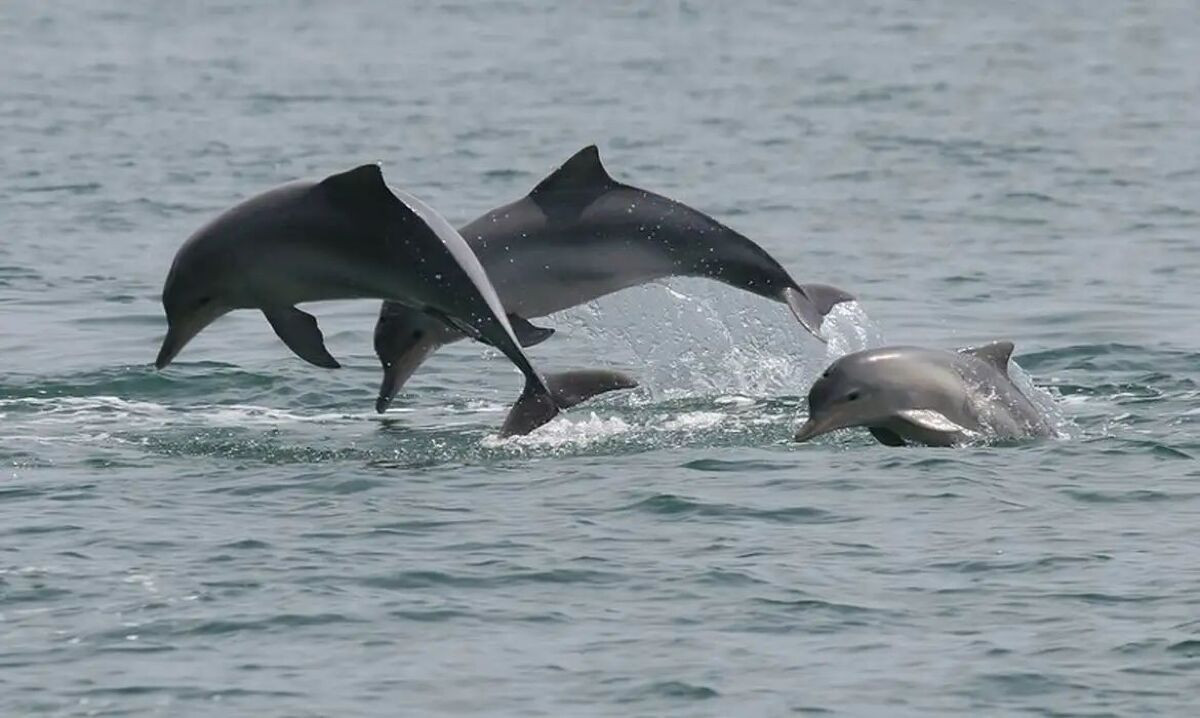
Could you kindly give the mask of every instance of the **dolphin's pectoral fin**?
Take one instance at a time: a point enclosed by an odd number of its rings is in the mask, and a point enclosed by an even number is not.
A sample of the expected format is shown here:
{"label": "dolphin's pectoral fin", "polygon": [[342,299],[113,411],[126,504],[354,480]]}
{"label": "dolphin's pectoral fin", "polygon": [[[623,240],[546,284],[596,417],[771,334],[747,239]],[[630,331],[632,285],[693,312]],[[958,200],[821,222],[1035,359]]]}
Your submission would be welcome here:
{"label": "dolphin's pectoral fin", "polygon": [[905,446],[905,441],[895,432],[890,429],[879,427],[869,427],[869,431],[874,438],[882,444],[893,447]]}
{"label": "dolphin's pectoral fin", "polygon": [[325,348],[323,338],[315,317],[294,307],[263,309],[264,314],[276,333],[291,350],[301,358],[310,363],[323,368],[339,368],[340,364]]}
{"label": "dolphin's pectoral fin", "polygon": [[[516,314],[508,314],[507,317],[520,347],[529,347],[543,342],[555,333],[555,329],[538,327]],[[444,323],[461,332],[469,337],[495,348],[500,348],[496,343],[482,334],[478,329],[455,318],[436,312],[428,312],[433,316],[437,317]]]}
{"label": "dolphin's pectoral fin", "polygon": [[808,284],[784,288],[782,294],[783,299],[800,322],[813,336],[822,341],[827,341],[820,332],[821,326],[825,316],[837,304],[855,300],[855,296],[835,287],[818,284]]}
{"label": "dolphin's pectoral fin", "polygon": [[555,333],[554,329],[535,326],[526,319],[515,314],[508,314],[507,317],[519,342],[522,347],[531,347],[544,341]]}
{"label": "dolphin's pectoral fin", "polygon": [[1015,347],[1011,341],[996,341],[981,346],[962,348],[958,350],[959,353],[973,355],[991,364],[1007,376],[1008,372],[1008,364]]}
{"label": "dolphin's pectoral fin", "polygon": [[491,342],[484,338],[478,328],[458,318],[431,307],[424,307],[423,312],[434,319],[472,339],[494,346]]}
{"label": "dolphin's pectoral fin", "polygon": [[910,409],[897,412],[898,416],[917,427],[927,430],[942,433],[952,433],[971,434],[970,430],[958,424],[936,410],[928,409]]}

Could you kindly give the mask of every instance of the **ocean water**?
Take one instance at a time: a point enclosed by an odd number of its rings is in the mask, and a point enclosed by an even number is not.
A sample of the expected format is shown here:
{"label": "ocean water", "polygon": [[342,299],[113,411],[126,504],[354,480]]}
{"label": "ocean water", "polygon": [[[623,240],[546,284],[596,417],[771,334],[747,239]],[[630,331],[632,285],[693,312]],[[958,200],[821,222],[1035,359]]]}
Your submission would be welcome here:
{"label": "ocean water", "polygon": [[[0,6],[0,716],[789,715],[1194,716],[1200,684],[1200,306],[1200,6],[1190,0],[1139,2],[558,3],[14,0]],[[546,320],[560,332],[530,353],[543,369],[609,365],[638,375],[644,388],[579,406],[529,437],[500,441],[494,434],[521,380],[497,353],[464,342],[437,354],[383,417],[372,412],[379,372],[370,345],[376,302],[313,305],[342,370],[322,371],[292,356],[257,313],[236,312],[207,329],[166,372],[150,366],[166,326],[158,296],[173,254],[186,236],[222,208],[272,185],[380,160],[386,176],[459,223],[520,196],[574,151],[595,142],[615,177],[681,199],[757,239],[800,279],[850,288],[862,302],[834,317],[829,347],[806,336],[783,307],[694,279],[638,288]],[[1022,378],[1055,419],[1062,439],[941,449],[881,447],[859,431],[792,445],[809,382],[838,353],[887,341],[951,347],[999,338],[1014,340]]]}

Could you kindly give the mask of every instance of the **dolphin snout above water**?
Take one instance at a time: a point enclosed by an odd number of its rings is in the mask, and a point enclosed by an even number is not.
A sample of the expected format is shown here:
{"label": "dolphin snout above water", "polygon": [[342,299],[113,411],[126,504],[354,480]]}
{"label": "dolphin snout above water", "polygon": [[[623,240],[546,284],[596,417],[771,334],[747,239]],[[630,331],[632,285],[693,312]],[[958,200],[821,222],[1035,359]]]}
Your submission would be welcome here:
{"label": "dolphin snout above water", "polygon": [[[542,180],[527,196],[489,212],[459,230],[490,276],[523,347],[548,339],[553,330],[535,327],[527,320],[553,314],[621,290],[668,277],[705,277],[786,305],[804,328],[820,340],[822,321],[835,305],[855,299],[849,292],[823,284],[798,284],[774,258],[750,239],[682,203],[613,179],[602,165],[596,146],[587,146]],[[375,330],[375,349],[385,372],[375,409],[382,413],[411,375],[436,349],[465,335],[399,303],[384,303]]]}
{"label": "dolphin snout above water", "polygon": [[1019,390],[1008,374],[1008,365],[1014,346],[1004,341],[973,348],[949,351],[904,346],[877,348],[846,355],[831,364],[812,386],[808,395],[809,417],[793,437],[799,443],[838,429],[861,426],[866,427],[877,441],[893,447],[913,443],[947,447],[978,438],[1005,439],[1054,436],[1054,430],[1030,400]]}
{"label": "dolphin snout above water", "polygon": [[323,368],[339,366],[326,348],[315,317],[295,307],[299,303],[337,299],[372,298],[392,300],[416,313],[438,331],[452,329],[497,348],[525,374],[525,388],[500,429],[503,436],[528,433],[565,409],[600,393],[637,386],[633,379],[619,372],[597,370],[541,375],[528,360],[490,280],[467,243],[436,211],[412,195],[388,188],[377,165],[366,165],[314,182],[294,182],[257,195],[226,211],[193,234],[178,250],[164,286],[162,299],[169,326],[154,365],[162,370],[200,331],[224,314],[237,309],[260,309],[280,339],[301,358]]}

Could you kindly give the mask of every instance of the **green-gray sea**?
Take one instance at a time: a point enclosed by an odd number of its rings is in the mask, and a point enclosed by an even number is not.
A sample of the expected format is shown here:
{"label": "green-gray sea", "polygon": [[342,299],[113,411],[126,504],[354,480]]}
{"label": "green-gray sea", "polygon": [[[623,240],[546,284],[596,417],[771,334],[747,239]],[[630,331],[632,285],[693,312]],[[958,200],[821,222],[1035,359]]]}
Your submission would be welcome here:
{"label": "green-gray sea", "polygon": [[[1019,2],[508,2],[8,0],[0,11],[0,715],[105,716],[930,716],[1194,716],[1200,691],[1200,303],[1200,5],[1190,0]],[[343,369],[323,371],[291,355],[258,313],[236,312],[214,323],[164,372],[151,367],[166,325],[159,295],[174,252],[189,234],[225,207],[277,184],[379,161],[389,182],[422,197],[458,225],[521,196],[576,150],[594,142],[615,178],[688,202],[760,242],[800,280],[850,288],[862,301],[832,317],[828,346],[807,336],[783,306],[700,279],[651,284],[542,320],[558,334],[529,353],[546,370],[604,366],[630,371],[644,386],[579,406],[527,438],[499,441],[495,432],[522,379],[496,351],[464,341],[432,357],[385,416],[372,411],[379,374],[371,343],[377,301],[311,304]],[[879,446],[862,430],[791,444],[810,381],[839,353],[887,342],[950,348],[995,339],[1015,341],[1019,377],[1053,417],[1062,438],[942,449]]]}

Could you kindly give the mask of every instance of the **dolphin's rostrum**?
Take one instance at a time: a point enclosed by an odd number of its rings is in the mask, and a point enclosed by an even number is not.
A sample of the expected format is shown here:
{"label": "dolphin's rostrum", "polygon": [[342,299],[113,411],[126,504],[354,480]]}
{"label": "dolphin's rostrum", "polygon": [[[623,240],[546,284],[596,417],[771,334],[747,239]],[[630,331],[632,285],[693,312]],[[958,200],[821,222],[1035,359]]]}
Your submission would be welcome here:
{"label": "dolphin's rostrum", "polygon": [[163,288],[163,303],[169,326],[155,364],[165,368],[191,339],[215,319],[234,309],[259,308],[278,335],[297,355],[318,366],[339,366],[325,347],[315,319],[294,306],[304,302],[335,299],[374,298],[397,301],[437,326],[451,325],[458,331],[496,347],[524,373],[525,388],[500,429],[503,436],[527,433],[554,417],[559,411],[602,392],[637,386],[629,376],[613,371],[577,371],[543,376],[537,372],[521,349],[501,303],[481,264],[461,236],[432,208],[411,195],[389,189],[377,165],[365,165],[318,182],[296,182],[262,193],[228,210],[195,233],[180,247]]}
{"label": "dolphin's rostrum", "polygon": [[[686,205],[613,179],[601,164],[597,148],[589,145],[575,154],[521,199],[491,211],[459,229],[486,269],[524,347],[545,340],[553,330],[536,328],[527,319],[549,315],[623,289],[672,276],[707,277],[788,305],[805,328],[819,338],[822,320],[835,304],[854,299],[847,291],[819,284],[799,285],[767,252],[746,237]],[[463,337],[462,333],[405,304],[384,301],[375,331],[375,348],[385,372],[376,407],[381,413],[418,366],[438,347]]]}
{"label": "dolphin's rostrum", "polygon": [[1054,436],[1054,429],[1008,375],[1008,364],[1014,348],[1012,342],[1000,341],[973,348],[949,351],[903,346],[870,349],[843,356],[830,365],[813,385],[808,395],[809,418],[794,437],[799,442],[842,428],[865,426],[879,442],[892,446],[914,443],[945,447],[980,438],[1007,439]]}

